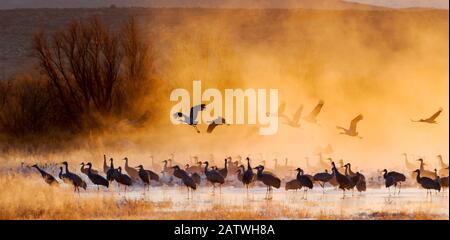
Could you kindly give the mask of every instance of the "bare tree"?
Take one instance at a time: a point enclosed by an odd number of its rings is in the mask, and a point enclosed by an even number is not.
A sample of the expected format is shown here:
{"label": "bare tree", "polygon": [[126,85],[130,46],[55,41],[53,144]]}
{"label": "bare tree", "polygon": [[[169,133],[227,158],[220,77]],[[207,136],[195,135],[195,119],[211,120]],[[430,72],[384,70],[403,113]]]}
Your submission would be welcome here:
{"label": "bare tree", "polygon": [[131,111],[132,101],[138,101],[139,93],[145,86],[148,57],[148,44],[144,41],[133,19],[128,22],[120,32],[114,32],[105,27],[98,18],[92,18],[86,22],[78,21],[73,21],[66,30],[57,31],[49,37],[41,31],[34,36],[34,48],[39,60],[40,67],[52,86],[55,96],[63,107],[66,114],[76,123],[88,119],[99,112],[103,116],[112,114],[114,107],[120,109],[123,104]]}

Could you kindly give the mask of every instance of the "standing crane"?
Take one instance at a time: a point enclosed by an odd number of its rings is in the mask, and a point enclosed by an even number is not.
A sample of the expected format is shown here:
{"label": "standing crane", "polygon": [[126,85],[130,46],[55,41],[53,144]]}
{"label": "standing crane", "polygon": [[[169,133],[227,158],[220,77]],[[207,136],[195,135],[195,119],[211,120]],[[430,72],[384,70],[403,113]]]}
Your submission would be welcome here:
{"label": "standing crane", "polygon": [[[218,184],[219,184],[219,188],[221,189],[221,185],[225,182],[224,178],[218,171],[214,170],[208,170],[209,163],[210,162],[206,161],[202,164],[205,164],[204,172],[207,180],[208,181],[213,185],[213,194],[215,191],[215,185]],[[220,191],[221,193],[221,190]]]}
{"label": "standing crane", "polygon": [[272,187],[274,187],[278,189],[281,185],[281,180],[276,176],[270,173],[264,172],[263,173],[264,167],[265,166],[260,165],[256,167],[255,168],[253,168],[257,170],[256,179],[259,181],[263,182],[263,184],[267,186],[266,196],[265,199],[271,199]]}
{"label": "standing crane", "polygon": [[332,170],[336,178],[336,180],[340,189],[343,191],[343,198],[345,198],[345,190],[350,189],[352,183],[348,177],[340,173],[336,167],[335,163],[333,161],[332,163]]}
{"label": "standing crane", "polygon": [[57,180],[50,174],[39,168],[37,164],[34,164],[32,167],[36,168],[39,172],[46,183],[52,186],[58,186],[59,184]]}
{"label": "standing crane", "polygon": [[128,165],[128,157],[126,157],[123,159],[125,162],[125,166],[124,166],[126,173],[133,179],[131,180],[135,180],[135,181],[139,179],[139,172],[134,168],[133,168]]}
{"label": "standing crane", "polygon": [[300,168],[298,168],[296,169],[297,173],[297,177],[296,178],[298,182],[299,182],[302,187],[304,187],[304,194],[302,198],[303,199],[307,199],[307,194],[308,188],[311,189],[313,188],[313,183],[310,177],[304,175],[304,171]]}
{"label": "standing crane", "polygon": [[385,185],[389,190],[389,195],[390,193],[390,187],[393,186],[394,186],[394,196],[395,194],[395,190],[397,187],[397,183],[399,186],[399,190],[397,194],[400,194],[401,186],[402,182],[404,182],[406,181],[406,177],[405,175],[394,171],[388,172],[386,168],[382,171],[384,172],[383,177],[385,180]]}
{"label": "standing crane", "polygon": [[416,173],[416,180],[419,185],[423,188],[427,190],[427,198],[429,194],[430,196],[432,196],[431,190],[433,190],[440,191],[441,189],[439,182],[427,177],[423,177],[422,178],[420,169],[416,169],[414,172]]}
{"label": "standing crane", "polygon": [[75,174],[70,172],[68,167],[68,163],[65,161],[62,163],[65,167],[65,173],[66,175],[70,180],[74,187],[74,191],[80,192],[79,191],[79,189],[80,187],[86,190],[87,186],[86,182],[83,180],[82,179],[82,178]]}
{"label": "standing crane", "polygon": [[247,194],[248,196],[249,185],[253,182],[254,178],[254,174],[250,164],[250,160],[247,156],[246,161],[247,159],[247,169],[244,173],[242,179],[242,181],[247,190]]}
{"label": "standing crane", "polygon": [[93,172],[92,169],[92,165],[89,161],[86,165],[88,166],[87,173],[87,175],[90,180],[93,184],[97,185],[99,191],[99,186],[104,186],[107,188],[109,188],[109,184],[108,180],[103,177],[102,176],[98,174]]}
{"label": "standing crane", "polygon": [[329,182],[332,179],[333,175],[329,173],[327,169],[324,170],[326,171],[319,173],[315,174],[313,177],[314,181],[316,181],[320,183],[318,184],[322,187],[323,193],[324,195],[324,187],[325,183]]}

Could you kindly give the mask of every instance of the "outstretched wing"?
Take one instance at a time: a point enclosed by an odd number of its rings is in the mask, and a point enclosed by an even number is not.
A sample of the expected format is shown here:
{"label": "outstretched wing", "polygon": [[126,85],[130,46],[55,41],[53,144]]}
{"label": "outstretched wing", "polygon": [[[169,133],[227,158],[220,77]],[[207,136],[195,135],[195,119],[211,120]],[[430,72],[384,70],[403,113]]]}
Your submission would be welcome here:
{"label": "outstretched wing", "polygon": [[441,107],[439,110],[430,117],[427,119],[425,120],[428,121],[434,121],[441,113],[443,109]]}
{"label": "outstretched wing", "polygon": [[189,118],[190,124],[194,124],[195,123],[199,112],[204,110],[206,106],[206,104],[198,104],[200,105],[193,106],[190,110],[190,120]]}
{"label": "outstretched wing", "polygon": [[351,121],[349,130],[352,132],[356,132],[357,124],[357,123],[363,119],[363,115],[361,114],[360,114]]}
{"label": "outstretched wing", "polygon": [[297,110],[293,116],[292,121],[294,123],[298,123],[301,117],[302,112],[303,108],[303,105],[301,105]]}
{"label": "outstretched wing", "polygon": [[307,119],[309,121],[314,121],[320,112],[324,104],[324,102],[325,101],[321,100],[319,102],[311,112],[307,115],[305,119]]}
{"label": "outstretched wing", "polygon": [[208,133],[212,133],[213,130],[219,125],[225,124],[226,123],[225,119],[219,116],[220,117],[218,117],[208,125],[207,132]]}

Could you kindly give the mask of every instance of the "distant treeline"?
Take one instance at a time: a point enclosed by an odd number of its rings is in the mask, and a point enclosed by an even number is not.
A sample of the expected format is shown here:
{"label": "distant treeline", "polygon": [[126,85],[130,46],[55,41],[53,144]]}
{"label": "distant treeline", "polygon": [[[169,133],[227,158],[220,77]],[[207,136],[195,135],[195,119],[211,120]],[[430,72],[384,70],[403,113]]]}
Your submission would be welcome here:
{"label": "distant treeline", "polygon": [[12,79],[0,80],[0,137],[25,141],[31,136],[44,136],[61,133],[70,136],[102,129],[109,119],[132,118],[138,118],[142,113],[139,101],[149,90],[152,86],[153,60],[151,45],[147,38],[145,41],[133,18],[124,23],[120,31],[113,31],[105,26],[98,18],[93,17],[85,21],[72,21],[65,29],[49,33],[42,31],[35,33],[33,40],[33,55],[36,59],[38,64],[38,71],[22,74]]}

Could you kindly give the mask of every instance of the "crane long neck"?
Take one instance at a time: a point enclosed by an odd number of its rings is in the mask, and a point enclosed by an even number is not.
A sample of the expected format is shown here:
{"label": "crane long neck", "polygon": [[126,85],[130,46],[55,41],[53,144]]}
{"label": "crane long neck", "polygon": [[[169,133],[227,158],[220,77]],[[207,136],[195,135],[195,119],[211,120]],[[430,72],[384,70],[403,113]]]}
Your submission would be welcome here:
{"label": "crane long neck", "polygon": [[126,157],[125,160],[125,167],[128,168],[129,167],[128,163],[128,159]]}
{"label": "crane long neck", "polygon": [[420,171],[417,172],[416,181],[419,182],[420,182],[421,178],[420,173]]}
{"label": "crane long neck", "polygon": [[68,173],[70,172],[68,168],[68,164],[65,164],[65,168],[67,174]]}
{"label": "crane long neck", "polygon": [[204,171],[206,175],[208,173],[208,169],[209,163],[205,163],[205,166]]}

